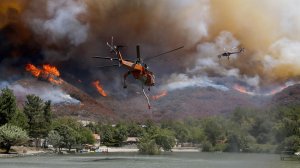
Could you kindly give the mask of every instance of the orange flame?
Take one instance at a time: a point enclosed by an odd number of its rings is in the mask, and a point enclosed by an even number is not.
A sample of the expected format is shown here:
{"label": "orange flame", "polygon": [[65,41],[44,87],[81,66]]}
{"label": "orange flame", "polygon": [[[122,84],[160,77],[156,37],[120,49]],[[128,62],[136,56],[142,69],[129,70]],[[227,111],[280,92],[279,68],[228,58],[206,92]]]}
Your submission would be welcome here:
{"label": "orange flame", "polygon": [[60,73],[57,69],[57,68],[48,64],[44,65],[43,64],[43,68],[46,73],[53,74],[55,76],[59,77],[60,75]]}
{"label": "orange flame", "polygon": [[293,84],[289,85],[284,85],[274,89],[268,94],[270,95],[274,95],[279,92],[280,92],[288,87],[292,85]]}
{"label": "orange flame", "polygon": [[165,90],[160,93],[156,95],[152,96],[153,101],[154,100],[157,100],[167,95],[167,91]]}
{"label": "orange flame", "polygon": [[27,64],[25,68],[27,70],[25,71],[31,72],[31,73],[34,77],[41,78],[45,79],[54,84],[58,85],[62,83],[62,81],[63,80],[59,79],[60,73],[57,69],[56,67],[49,65],[50,64],[43,65],[43,69],[40,69],[35,66],[32,64]]}
{"label": "orange flame", "polygon": [[248,90],[244,87],[237,84],[236,83],[233,87],[234,89],[242,93],[251,95],[255,95],[255,93],[254,92],[246,91]]}
{"label": "orange flame", "polygon": [[106,97],[108,95],[106,93],[100,84],[100,81],[98,80],[93,82],[92,83],[92,84],[102,96]]}
{"label": "orange flame", "polygon": [[42,70],[31,64],[27,64],[25,68],[27,72],[28,71],[31,72],[32,75],[36,77],[39,77],[42,71]]}
{"label": "orange flame", "polygon": [[265,92],[261,93],[257,91],[249,91],[244,87],[237,84],[235,84],[233,88],[238,91],[242,93],[251,95],[264,96],[270,96],[274,95],[279,92],[292,85],[294,84],[285,84],[274,89],[268,92]]}

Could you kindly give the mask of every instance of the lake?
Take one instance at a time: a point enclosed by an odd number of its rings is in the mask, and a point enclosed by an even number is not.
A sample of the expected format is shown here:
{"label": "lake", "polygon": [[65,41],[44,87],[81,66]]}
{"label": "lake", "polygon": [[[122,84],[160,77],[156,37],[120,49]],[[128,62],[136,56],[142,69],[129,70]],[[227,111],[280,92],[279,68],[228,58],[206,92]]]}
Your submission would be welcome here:
{"label": "lake", "polygon": [[249,154],[227,153],[210,153],[192,152],[190,153],[174,152],[172,153],[167,153],[156,156],[140,155],[136,153],[114,153],[102,154],[102,153],[70,155],[61,155],[39,156],[34,156],[14,158],[0,158],[0,168],[300,168],[300,161],[281,161],[279,155],[265,154]]}

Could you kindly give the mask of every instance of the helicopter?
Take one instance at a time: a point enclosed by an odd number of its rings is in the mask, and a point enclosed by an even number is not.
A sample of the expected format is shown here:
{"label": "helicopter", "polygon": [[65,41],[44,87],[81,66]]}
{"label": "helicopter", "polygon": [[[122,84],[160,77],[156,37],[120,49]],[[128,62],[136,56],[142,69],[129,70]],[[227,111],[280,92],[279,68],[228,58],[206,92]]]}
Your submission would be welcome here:
{"label": "helicopter", "polygon": [[140,51],[140,47],[138,44],[136,47],[136,57],[137,57],[136,61],[135,61],[124,59],[120,50],[122,48],[126,46],[120,45],[114,45],[113,36],[110,45],[107,41],[106,45],[110,48],[110,52],[114,54],[117,57],[109,57],[93,56],[92,58],[104,59],[112,61],[118,61],[118,64],[116,64],[105,66],[98,66],[98,68],[110,67],[114,67],[115,66],[119,67],[123,66],[123,67],[127,68],[128,71],[123,75],[123,89],[127,88],[126,82],[127,76],[131,75],[137,80],[141,81],[142,85],[142,89],[143,93],[147,100],[148,104],[148,108],[151,109],[151,107],[149,99],[144,89],[144,86],[147,86],[149,91],[150,91],[150,87],[151,87],[155,85],[155,76],[153,72],[149,70],[149,68],[147,64],[143,63],[143,61],[144,61],[152,59],[157,57],[180,49],[184,47],[184,46],[179,47],[174,49],[154,56],[145,58],[144,60],[141,59]]}
{"label": "helicopter", "polygon": [[234,54],[238,54],[244,52],[244,48],[242,48],[238,51],[232,52],[227,51],[223,53],[218,55],[218,57],[220,60],[222,56],[227,57],[229,61],[229,59],[230,55]]}

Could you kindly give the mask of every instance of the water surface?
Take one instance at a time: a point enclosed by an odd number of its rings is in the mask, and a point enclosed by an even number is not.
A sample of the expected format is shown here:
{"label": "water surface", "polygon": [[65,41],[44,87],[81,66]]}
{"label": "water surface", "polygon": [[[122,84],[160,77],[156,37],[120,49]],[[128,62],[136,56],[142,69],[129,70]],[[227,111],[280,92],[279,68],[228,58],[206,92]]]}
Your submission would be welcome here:
{"label": "water surface", "polygon": [[0,168],[300,168],[300,161],[281,161],[279,155],[261,154],[248,154],[226,153],[177,153],[173,152],[157,156],[140,155],[136,153],[125,153],[93,154],[67,155],[37,156],[14,158],[4,158],[0,159]]}

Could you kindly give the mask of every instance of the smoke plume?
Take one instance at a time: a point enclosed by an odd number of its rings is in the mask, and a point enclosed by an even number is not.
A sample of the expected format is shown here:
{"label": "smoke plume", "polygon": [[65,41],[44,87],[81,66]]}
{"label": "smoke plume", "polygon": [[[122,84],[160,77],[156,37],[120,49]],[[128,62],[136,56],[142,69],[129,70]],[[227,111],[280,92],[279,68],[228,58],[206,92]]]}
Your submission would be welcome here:
{"label": "smoke plume", "polygon": [[73,98],[68,94],[63,91],[59,88],[52,88],[46,85],[45,86],[33,87],[25,87],[19,84],[9,84],[9,83],[5,81],[1,81],[0,84],[0,89],[7,87],[8,88],[12,90],[16,96],[17,97],[22,100],[25,100],[26,96],[30,94],[38,95],[39,97],[45,101],[51,100],[50,101],[54,104],[66,103],[69,104],[78,104],[81,102],[80,101]]}
{"label": "smoke plume", "polygon": [[[151,69],[156,74],[158,83],[161,87],[170,90],[179,89],[187,87],[212,87],[223,90],[228,90],[236,84],[242,85],[253,90],[259,91],[268,86],[284,84],[289,81],[298,81],[300,73],[300,62],[298,58],[300,51],[300,13],[298,9],[300,2],[296,0],[277,1],[269,0],[228,0],[224,1],[214,0],[157,0],[147,1],[133,0],[129,1],[117,0],[60,0],[1,0],[0,5],[0,47],[1,80],[11,80],[24,76],[24,67],[27,63],[40,64],[49,63],[55,65],[61,70],[62,78],[83,87],[92,81],[100,80],[110,93],[117,93],[122,86],[119,74],[126,70],[102,69],[96,70],[95,65],[108,65],[112,62],[90,59],[94,55],[110,56],[105,44],[114,35],[115,43],[128,46],[122,50],[126,58],[135,59],[135,45],[140,44],[143,59],[179,46],[186,45],[183,50],[147,62]],[[216,57],[226,51],[237,51],[242,46],[246,51],[242,54],[231,55],[229,60]]]}

